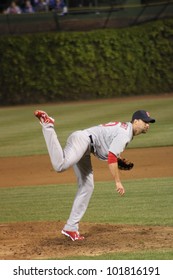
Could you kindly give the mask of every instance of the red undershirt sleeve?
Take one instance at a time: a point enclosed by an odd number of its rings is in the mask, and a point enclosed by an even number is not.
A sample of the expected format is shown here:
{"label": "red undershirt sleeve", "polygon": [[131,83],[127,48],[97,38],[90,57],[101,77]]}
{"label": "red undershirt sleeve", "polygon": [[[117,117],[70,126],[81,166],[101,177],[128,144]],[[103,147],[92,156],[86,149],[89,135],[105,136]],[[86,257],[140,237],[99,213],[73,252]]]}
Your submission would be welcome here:
{"label": "red undershirt sleeve", "polygon": [[110,152],[108,154],[108,164],[115,163],[117,162],[117,158],[116,155]]}

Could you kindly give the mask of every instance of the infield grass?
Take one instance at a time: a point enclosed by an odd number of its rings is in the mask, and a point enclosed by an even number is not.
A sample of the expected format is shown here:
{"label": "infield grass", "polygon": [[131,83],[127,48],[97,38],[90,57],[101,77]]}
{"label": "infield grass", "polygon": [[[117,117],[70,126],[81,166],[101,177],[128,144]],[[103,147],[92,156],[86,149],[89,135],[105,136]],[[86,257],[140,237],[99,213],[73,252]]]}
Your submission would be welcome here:
{"label": "infield grass", "polygon": [[[173,249],[165,249],[161,250],[157,250],[151,251],[146,250],[148,251],[142,250],[144,251],[130,252],[126,252],[120,253],[122,252],[117,253],[105,254],[97,256],[97,261],[98,260],[173,260]],[[69,260],[95,260],[96,258],[91,256],[71,256],[73,257],[68,257],[68,261]],[[64,258],[64,260],[67,259],[67,258]]]}
{"label": "infield grass", "polygon": [[[88,208],[83,220],[88,222],[125,224],[148,225],[152,225],[173,226],[173,205],[172,201],[173,187],[173,178],[158,178],[156,179],[128,180],[124,182],[126,190],[126,194],[124,197],[120,197],[115,191],[113,182],[97,182],[95,185],[95,189]],[[76,185],[51,185],[49,186],[19,187],[3,188],[0,189],[0,214],[1,212],[0,221],[2,223],[6,222],[29,221],[47,221],[66,220],[70,212],[76,189]]]}
{"label": "infield grass", "polygon": [[69,134],[75,130],[86,128],[95,125],[112,121],[129,121],[133,112],[139,109],[143,109],[148,110],[157,121],[155,124],[151,124],[150,131],[145,136],[141,135],[135,138],[135,141],[131,142],[128,148],[173,145],[173,128],[172,124],[173,116],[173,96],[169,96],[166,98],[158,97],[140,98],[118,99],[84,102],[59,103],[52,105],[38,105],[1,108],[0,111],[1,126],[0,141],[0,157],[29,155],[42,154],[46,154],[47,150],[45,144],[42,134],[40,125],[33,114],[36,109],[41,109],[47,111],[49,115],[53,116],[56,120],[55,127],[62,145],[64,145]]}

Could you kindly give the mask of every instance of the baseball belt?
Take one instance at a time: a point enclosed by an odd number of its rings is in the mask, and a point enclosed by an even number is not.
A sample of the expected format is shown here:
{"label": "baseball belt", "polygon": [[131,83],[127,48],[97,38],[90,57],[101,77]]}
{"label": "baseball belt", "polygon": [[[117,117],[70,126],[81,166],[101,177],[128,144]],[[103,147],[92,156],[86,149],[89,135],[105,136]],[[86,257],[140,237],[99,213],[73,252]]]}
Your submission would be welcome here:
{"label": "baseball belt", "polygon": [[89,135],[90,140],[91,144],[91,153],[95,154],[93,153],[95,153],[94,141],[93,143],[92,135]]}

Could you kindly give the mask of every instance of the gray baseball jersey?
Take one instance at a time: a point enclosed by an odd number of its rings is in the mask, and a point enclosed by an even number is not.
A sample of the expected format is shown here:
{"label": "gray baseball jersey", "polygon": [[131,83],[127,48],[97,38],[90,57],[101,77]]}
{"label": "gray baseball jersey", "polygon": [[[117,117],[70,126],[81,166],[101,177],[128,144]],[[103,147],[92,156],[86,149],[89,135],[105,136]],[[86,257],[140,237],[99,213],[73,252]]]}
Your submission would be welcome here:
{"label": "gray baseball jersey", "polygon": [[97,126],[92,127],[84,130],[84,133],[88,133],[87,134],[92,136],[94,146],[95,150],[95,154],[99,159],[103,160],[107,160],[108,154],[109,151],[116,155],[118,157],[124,150],[133,137],[132,124],[129,122],[112,122],[110,123],[104,124]]}

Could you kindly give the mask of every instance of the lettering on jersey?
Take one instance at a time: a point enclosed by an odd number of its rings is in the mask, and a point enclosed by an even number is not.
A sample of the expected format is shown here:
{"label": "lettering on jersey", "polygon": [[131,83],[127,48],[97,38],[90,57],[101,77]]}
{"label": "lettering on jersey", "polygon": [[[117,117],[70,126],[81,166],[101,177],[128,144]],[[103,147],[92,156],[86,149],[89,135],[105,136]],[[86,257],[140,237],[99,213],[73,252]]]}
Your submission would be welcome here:
{"label": "lettering on jersey", "polygon": [[120,122],[108,122],[110,123],[102,124],[100,125],[103,126],[107,126],[105,127],[110,126],[115,126]]}
{"label": "lettering on jersey", "polygon": [[128,124],[124,122],[122,122],[120,127],[124,128],[126,131],[128,127]]}

